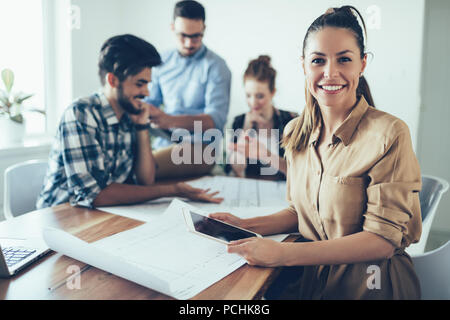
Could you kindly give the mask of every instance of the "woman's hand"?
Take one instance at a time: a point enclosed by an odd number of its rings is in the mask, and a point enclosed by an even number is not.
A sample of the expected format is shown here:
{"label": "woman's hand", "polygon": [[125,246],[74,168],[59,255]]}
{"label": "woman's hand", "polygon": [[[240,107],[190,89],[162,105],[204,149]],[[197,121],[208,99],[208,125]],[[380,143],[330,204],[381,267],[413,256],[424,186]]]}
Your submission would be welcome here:
{"label": "woman's hand", "polygon": [[[228,252],[238,254],[248,261],[249,265],[269,266],[272,267],[281,265],[282,257],[280,243],[273,240],[254,237],[230,242],[228,246]],[[223,212],[209,214],[209,217],[242,228],[251,230],[252,229],[247,227],[246,219],[242,219],[229,213]]]}
{"label": "woman's hand", "polygon": [[186,183],[178,183],[175,185],[176,191],[176,195],[187,198],[191,200],[203,202],[221,203],[225,199],[220,197],[215,197],[219,192],[215,192],[209,193],[210,189],[205,189],[195,188]]}
{"label": "woman's hand", "polygon": [[235,253],[241,256],[246,260],[249,265],[253,265],[269,267],[283,266],[283,255],[282,244],[273,240],[261,238],[253,237],[230,242],[228,246],[228,253]]}
{"label": "woman's hand", "polygon": [[245,171],[247,166],[246,164],[246,160],[245,156],[238,152],[234,151],[235,147],[234,143],[229,142],[227,145],[228,153],[227,163],[231,165],[232,168],[234,173],[239,177],[245,177]]}
{"label": "woman's hand", "polygon": [[260,114],[254,111],[251,111],[246,114],[243,130],[252,129],[271,129],[272,127],[272,119],[266,119]]}
{"label": "woman's hand", "polygon": [[230,144],[229,147],[232,150],[242,155],[246,158],[255,160],[259,160],[264,163],[269,163],[272,155],[265,145],[259,142],[258,138],[252,137],[246,134],[241,136],[236,144]]}
{"label": "woman's hand", "polygon": [[232,213],[220,212],[216,212],[218,213],[213,213],[208,215],[209,217],[238,227],[246,229],[245,220],[231,214]]}

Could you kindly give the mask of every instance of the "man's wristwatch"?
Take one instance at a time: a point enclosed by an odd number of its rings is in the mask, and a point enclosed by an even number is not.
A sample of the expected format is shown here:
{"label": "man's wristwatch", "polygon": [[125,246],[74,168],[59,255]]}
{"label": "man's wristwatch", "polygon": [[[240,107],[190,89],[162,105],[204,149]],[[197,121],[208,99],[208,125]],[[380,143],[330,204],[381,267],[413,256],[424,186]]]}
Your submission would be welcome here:
{"label": "man's wristwatch", "polygon": [[139,131],[146,130],[150,129],[150,123],[145,123],[147,124],[134,124],[134,127],[136,131]]}

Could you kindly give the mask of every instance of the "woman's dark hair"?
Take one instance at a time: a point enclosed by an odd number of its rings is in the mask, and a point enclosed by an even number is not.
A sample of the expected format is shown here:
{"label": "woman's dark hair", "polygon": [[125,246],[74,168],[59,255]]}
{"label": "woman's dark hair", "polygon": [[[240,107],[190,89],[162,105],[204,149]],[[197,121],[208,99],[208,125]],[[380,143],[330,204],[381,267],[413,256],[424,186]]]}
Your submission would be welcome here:
{"label": "woman's dark hair", "polygon": [[[325,13],[320,16],[311,24],[306,33],[303,43],[302,57],[305,58],[305,50],[310,35],[327,27],[341,28],[350,30],[353,34],[360,50],[360,56],[362,60],[365,56],[365,40],[367,36],[365,24],[363,18],[358,10],[352,6],[343,6],[339,8],[330,8]],[[321,113],[317,102],[313,95],[309,92],[307,83],[305,87],[306,106],[295,126],[291,132],[287,133],[283,139],[282,145],[285,149],[286,153],[290,153],[301,150],[307,147],[311,133],[321,121]],[[369,105],[375,108],[375,105],[369,87],[364,76],[359,77],[359,83],[356,91],[357,97],[364,96]],[[358,16],[361,21],[362,28],[358,20]]]}
{"label": "woman's dark hair", "polygon": [[269,87],[270,92],[275,92],[275,86],[276,70],[272,67],[271,62],[271,58],[266,55],[260,55],[257,59],[251,60],[244,74],[244,81],[249,78],[252,78],[260,82],[267,82]]}
{"label": "woman's dark hair", "polygon": [[130,34],[125,34],[112,37],[105,42],[101,48],[98,66],[99,66],[99,74],[102,85],[106,83],[105,77],[107,73],[112,73],[122,82],[129,76],[135,75],[142,71],[145,68],[151,68],[160,64],[161,62],[161,57],[153,45],[142,39]]}
{"label": "woman's dark hair", "polygon": [[185,0],[183,1],[179,1],[175,6],[173,16],[173,20],[174,20],[178,17],[179,17],[196,20],[201,20],[205,23],[205,10],[203,6],[199,3],[197,1],[189,0]]}
{"label": "woman's dark hair", "polygon": [[[361,14],[355,7],[346,5],[339,8],[329,8],[324,14],[320,16],[311,24],[306,33],[303,43],[302,57],[305,57],[305,50],[309,36],[313,33],[321,30],[326,27],[344,28],[353,32],[355,39],[360,50],[360,56],[362,60],[366,54],[365,47],[365,40],[367,37],[365,23]],[[375,107],[375,105],[367,82],[363,76],[360,78],[360,82],[357,89],[357,96],[364,95],[365,98],[369,105]],[[358,16],[360,19],[362,24],[362,28],[358,20]]]}

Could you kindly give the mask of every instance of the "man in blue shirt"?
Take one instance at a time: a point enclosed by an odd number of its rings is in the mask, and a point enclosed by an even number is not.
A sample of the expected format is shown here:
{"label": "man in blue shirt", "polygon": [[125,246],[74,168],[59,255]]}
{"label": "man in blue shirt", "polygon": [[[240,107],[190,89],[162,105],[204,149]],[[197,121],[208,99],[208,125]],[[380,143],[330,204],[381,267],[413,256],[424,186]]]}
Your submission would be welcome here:
{"label": "man in blue shirt", "polygon": [[[231,77],[231,73],[224,60],[205,46],[202,42],[205,29],[205,12],[203,6],[195,1],[180,1],[175,5],[173,22],[171,28],[176,38],[176,48],[162,54],[163,64],[154,69],[153,78],[150,88],[150,97],[145,101],[152,105],[150,116],[152,125],[164,130],[174,137],[184,136],[184,140],[196,143],[204,142],[203,147],[207,141],[195,138],[192,134],[196,125],[201,124],[202,133],[209,129],[217,129],[222,132],[227,120],[229,108]],[[154,154],[157,165],[156,175],[163,177],[184,175],[188,173],[202,173],[210,171],[213,166],[202,164],[175,165],[171,155],[174,149],[174,139],[157,138],[152,146],[157,150]],[[164,104],[164,111],[158,107]],[[186,136],[187,131],[191,134]]]}
{"label": "man in blue shirt", "polygon": [[107,40],[101,49],[99,63],[99,76],[103,86],[102,91],[76,101],[64,111],[50,155],[48,168],[45,181],[37,203],[37,208],[48,207],[67,202],[76,205],[94,207],[136,203],[167,196],[178,196],[201,201],[221,202],[221,200],[201,189],[194,188],[184,183],[179,183],[168,185],[155,185],[155,163],[150,146],[149,127],[150,106],[141,100],[149,95],[148,86],[151,80],[152,68],[161,62],[159,54],[151,44],[137,37],[128,34],[113,37]]}

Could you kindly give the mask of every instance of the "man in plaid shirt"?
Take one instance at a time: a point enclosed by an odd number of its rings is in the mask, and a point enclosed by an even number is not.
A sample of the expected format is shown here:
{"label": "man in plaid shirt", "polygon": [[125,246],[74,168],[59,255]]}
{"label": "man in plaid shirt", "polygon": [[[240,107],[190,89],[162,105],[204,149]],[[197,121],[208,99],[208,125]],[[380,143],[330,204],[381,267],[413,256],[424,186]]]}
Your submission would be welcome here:
{"label": "man in plaid shirt", "polygon": [[68,202],[74,205],[94,207],[136,203],[167,196],[178,196],[200,201],[221,202],[221,198],[214,197],[218,193],[210,193],[206,190],[194,188],[183,182],[169,185],[155,185],[155,163],[150,144],[149,129],[150,106],[141,100],[149,95],[148,86],[151,80],[151,68],[161,63],[160,55],[150,43],[129,34],[112,37],[105,42],[101,49],[99,63],[99,75],[103,88],[102,92],[93,94],[89,97],[77,100],[64,111],[49,158],[49,163],[45,181],[37,202],[37,209]]}

